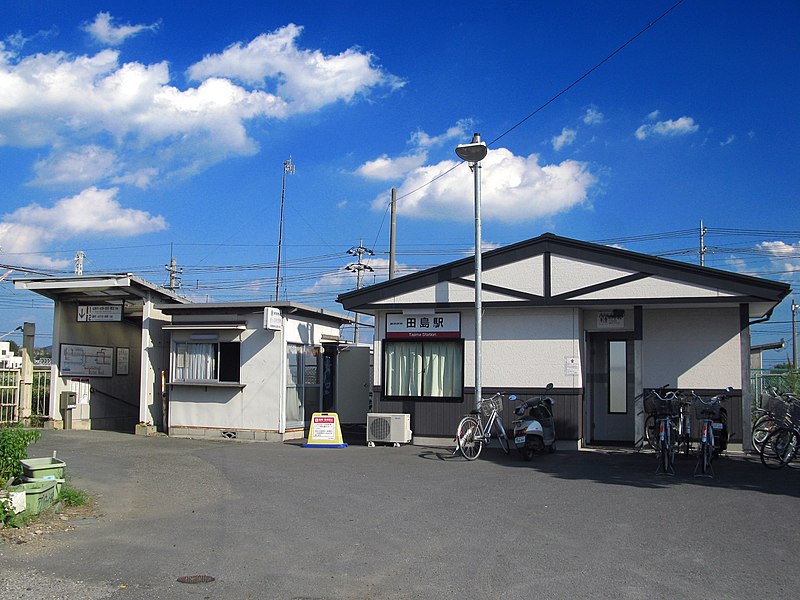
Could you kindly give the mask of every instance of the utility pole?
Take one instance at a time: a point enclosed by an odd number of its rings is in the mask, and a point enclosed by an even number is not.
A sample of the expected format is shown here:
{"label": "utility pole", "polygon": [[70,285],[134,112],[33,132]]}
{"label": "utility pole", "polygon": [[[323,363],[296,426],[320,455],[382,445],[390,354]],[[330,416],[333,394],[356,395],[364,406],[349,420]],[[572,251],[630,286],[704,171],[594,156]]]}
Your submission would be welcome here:
{"label": "utility pole", "polygon": [[797,369],[798,365],[797,361],[798,345],[796,329],[796,315],[797,311],[800,306],[792,298],[791,312],[792,310],[792,329],[793,351],[792,365],[795,370]]}
{"label": "utility pole", "polygon": [[[363,271],[375,271],[372,267],[362,262],[362,256],[365,254],[369,256],[375,255],[371,249],[363,247],[363,241],[360,241],[358,247],[353,247],[346,252],[357,257],[357,263],[352,263],[345,268],[349,271],[356,272],[357,278],[357,289],[361,289]],[[358,344],[359,340],[359,316],[357,312],[355,316],[354,335],[354,344]]]}
{"label": "utility pole", "polygon": [[183,269],[178,269],[177,264],[177,258],[171,257],[169,265],[165,265],[165,269],[169,272],[169,281],[167,288],[174,292],[182,286],[182,282],[179,276],[183,274]]}
{"label": "utility pole", "polygon": [[284,212],[286,177],[287,174],[293,174],[295,169],[290,155],[289,159],[283,162],[283,168],[282,185],[280,209],[279,232],[276,278],[275,299],[278,302],[279,296],[281,259],[283,234]]}
{"label": "utility pole", "polygon": [[700,266],[704,266],[705,262],[704,258],[707,248],[705,245],[705,235],[707,232],[707,228],[704,227],[702,219],[700,222],[700,235],[699,256]]}
{"label": "utility pole", "polygon": [[394,187],[391,190],[391,210],[390,241],[389,264],[389,270],[388,277],[390,280],[394,278],[395,268],[396,246],[396,213],[397,191]]}
{"label": "utility pole", "polygon": [[74,259],[75,263],[74,272],[75,275],[82,275],[83,273],[84,260],[86,256],[84,252],[79,249],[76,254]]}

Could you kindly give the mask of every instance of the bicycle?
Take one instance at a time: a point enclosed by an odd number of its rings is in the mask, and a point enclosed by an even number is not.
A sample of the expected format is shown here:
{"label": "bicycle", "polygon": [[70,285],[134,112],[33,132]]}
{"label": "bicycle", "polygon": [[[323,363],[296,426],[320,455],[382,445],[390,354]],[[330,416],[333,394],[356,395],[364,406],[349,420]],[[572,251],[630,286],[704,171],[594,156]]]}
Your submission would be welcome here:
{"label": "bicycle", "polygon": [[690,408],[692,400],[676,393],[676,398],[679,405],[679,412],[677,422],[676,445],[676,452],[688,456],[692,450],[691,425],[691,419]]}
{"label": "bicycle", "polygon": [[[477,459],[485,445],[490,443],[493,429],[497,429],[497,437],[502,450],[506,455],[510,454],[510,446],[507,434],[499,415],[503,407],[503,393],[499,392],[488,398],[480,399],[478,408],[463,417],[458,426],[455,439],[456,447],[453,453],[454,455],[460,451],[464,458],[471,461]],[[488,419],[485,426],[483,420],[484,415]]]}
{"label": "bicycle", "polygon": [[[719,430],[722,435],[723,423],[719,422],[721,413],[721,401],[726,398],[726,394],[719,394],[707,400],[703,399],[692,391],[692,395],[696,418],[701,422],[701,435],[698,450],[698,462],[694,472],[695,476],[708,477],[713,477],[712,461],[714,456],[717,452],[716,447],[715,430]],[[733,388],[726,388],[727,393],[731,392]]]}
{"label": "bicycle", "polygon": [[[665,388],[660,388],[663,396],[656,390],[652,390],[644,399],[644,409],[653,416],[658,428],[657,446],[656,448],[658,463],[656,474],[660,473],[674,475],[674,463],[676,451],[674,440],[677,436],[677,418],[680,413],[680,399],[675,391],[664,392]],[[649,435],[653,435],[652,431]]]}
{"label": "bicycle", "polygon": [[776,422],[775,426],[765,439],[760,450],[760,458],[765,467],[772,469],[778,469],[790,464],[795,460],[800,449],[800,405],[794,397],[788,395],[785,414],[781,420]]}
{"label": "bicycle", "polygon": [[779,394],[774,387],[769,387],[765,392],[761,400],[761,407],[753,410],[753,416],[759,415],[755,420],[752,427],[752,441],[754,450],[760,452],[767,437],[780,423],[784,421],[786,415],[791,406],[800,402],[797,398],[790,394]]}

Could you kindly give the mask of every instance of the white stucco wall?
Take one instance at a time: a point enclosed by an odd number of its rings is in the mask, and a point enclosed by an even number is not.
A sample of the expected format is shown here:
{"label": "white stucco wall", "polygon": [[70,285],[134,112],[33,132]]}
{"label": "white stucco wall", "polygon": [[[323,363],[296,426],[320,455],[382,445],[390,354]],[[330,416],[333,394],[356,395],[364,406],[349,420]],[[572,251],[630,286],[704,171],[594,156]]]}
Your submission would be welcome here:
{"label": "white stucco wall", "polygon": [[[567,374],[566,361],[573,357],[580,365],[580,346],[579,341],[581,334],[578,309],[564,308],[547,308],[543,309],[489,309],[484,311],[482,323],[482,387],[542,387],[551,382],[557,387],[582,387],[580,375]],[[474,387],[474,311],[462,311],[461,316],[461,336],[464,340],[464,386]],[[376,324],[373,384],[378,386],[382,385],[382,341],[385,335],[385,313],[379,312],[376,318]]]}
{"label": "white stucco wall", "polygon": [[[486,310],[483,317],[482,370],[482,386],[487,387],[542,387],[551,382],[557,387],[581,387],[581,378],[566,374],[566,362],[569,357],[579,360],[579,346],[580,332],[578,310],[568,308],[515,310],[511,309]],[[465,385],[474,386],[474,313],[468,313],[462,316],[462,331],[469,332],[465,347]]]}
{"label": "white stucco wall", "polygon": [[739,318],[738,308],[691,308],[645,309],[643,313],[643,387],[659,387],[666,384],[680,389],[737,388],[742,387]]}

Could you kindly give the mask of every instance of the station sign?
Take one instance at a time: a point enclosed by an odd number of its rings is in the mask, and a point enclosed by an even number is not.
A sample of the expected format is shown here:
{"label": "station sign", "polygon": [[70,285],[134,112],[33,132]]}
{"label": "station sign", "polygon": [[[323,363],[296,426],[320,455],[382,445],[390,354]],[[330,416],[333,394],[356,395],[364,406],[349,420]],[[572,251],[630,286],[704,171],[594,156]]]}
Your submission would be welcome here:
{"label": "station sign", "polygon": [[417,314],[389,313],[386,317],[386,339],[416,338],[459,338],[461,334],[460,329],[460,313],[439,313]]}

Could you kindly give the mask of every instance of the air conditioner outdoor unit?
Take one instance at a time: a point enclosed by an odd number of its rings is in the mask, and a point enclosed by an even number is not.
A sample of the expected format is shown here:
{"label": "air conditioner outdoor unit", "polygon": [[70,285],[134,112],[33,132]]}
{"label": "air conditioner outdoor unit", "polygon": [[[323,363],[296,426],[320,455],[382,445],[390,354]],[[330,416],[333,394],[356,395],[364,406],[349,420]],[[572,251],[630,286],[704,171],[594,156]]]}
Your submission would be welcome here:
{"label": "air conditioner outdoor unit", "polygon": [[391,443],[395,446],[399,446],[402,443],[410,443],[412,435],[410,427],[410,414],[378,413],[367,413],[367,430],[366,434],[367,438],[368,446],[373,447],[376,442]]}

